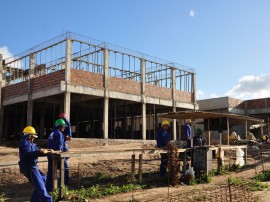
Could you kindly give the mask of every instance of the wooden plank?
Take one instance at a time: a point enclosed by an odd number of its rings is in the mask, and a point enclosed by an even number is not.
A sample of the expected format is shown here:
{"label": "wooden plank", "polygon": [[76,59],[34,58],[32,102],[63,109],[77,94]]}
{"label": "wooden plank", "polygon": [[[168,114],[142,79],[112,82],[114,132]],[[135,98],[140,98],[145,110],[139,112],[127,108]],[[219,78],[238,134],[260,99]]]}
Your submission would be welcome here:
{"label": "wooden plank", "polygon": [[141,185],[142,181],[142,164],[143,154],[139,154],[139,182]]}
{"label": "wooden plank", "polygon": [[64,187],[65,183],[64,185],[65,174],[64,159],[65,158],[61,158],[60,161],[61,164],[60,169],[60,196],[62,199],[64,192]]}
{"label": "wooden plank", "polygon": [[135,155],[134,153],[131,157],[131,176],[130,176],[132,184],[135,180],[134,174],[135,170]]}
{"label": "wooden plank", "polygon": [[57,155],[52,155],[52,175],[53,181],[52,179],[53,185],[53,191],[54,191],[58,188],[57,177],[57,159],[58,159]]}

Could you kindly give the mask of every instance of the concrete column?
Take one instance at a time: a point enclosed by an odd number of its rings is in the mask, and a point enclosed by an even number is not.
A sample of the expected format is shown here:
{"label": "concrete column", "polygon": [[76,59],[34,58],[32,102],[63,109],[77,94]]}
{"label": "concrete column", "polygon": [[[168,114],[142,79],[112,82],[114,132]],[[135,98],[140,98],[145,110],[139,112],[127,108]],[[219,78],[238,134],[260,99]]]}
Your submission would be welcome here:
{"label": "concrete column", "polygon": [[108,139],[108,115],[109,103],[109,99],[108,97],[104,97],[104,102],[103,117],[103,137],[104,139]]}
{"label": "concrete column", "polygon": [[41,111],[39,112],[41,112],[40,123],[40,132],[39,130],[40,138],[43,139],[44,138],[44,134],[45,120],[45,107],[41,107]]}
{"label": "concrete column", "polygon": [[[171,68],[171,72],[172,84],[172,111],[175,112],[176,112],[176,79],[175,68]],[[177,139],[176,121],[176,119],[173,119],[172,132],[172,139],[175,140]]]}
{"label": "concrete column", "polygon": [[68,120],[70,119],[70,109],[71,97],[71,93],[66,91],[64,94],[64,113],[65,113]]}
{"label": "concrete column", "polygon": [[67,38],[66,41],[66,61],[65,70],[65,74],[66,90],[64,94],[64,112],[67,116],[68,121],[70,118],[70,108],[71,96],[70,92],[68,92],[67,86],[70,82],[71,78],[71,72],[72,60],[71,56],[72,52],[72,44],[71,39]]}
{"label": "concrete column", "polygon": [[72,52],[72,44],[71,39],[67,38],[66,41],[66,60],[65,75],[65,80],[66,82],[70,82],[71,78],[71,72],[72,60],[71,56]]}
{"label": "concrete column", "polygon": [[135,124],[134,117],[134,112],[132,112],[131,117],[131,138],[134,139],[135,138],[134,133]]}
{"label": "concrete column", "polygon": [[33,107],[32,94],[32,79],[34,76],[35,59],[35,56],[32,52],[32,54],[30,54],[30,59],[29,64],[30,62],[29,68],[30,66],[29,70],[29,74],[28,87],[28,95],[27,112],[27,124],[28,126],[32,126]]}
{"label": "concrete column", "polygon": [[103,79],[104,85],[104,100],[103,117],[103,137],[104,139],[108,139],[108,131],[109,121],[108,123],[109,117],[109,93],[108,88],[109,70],[109,52],[107,48],[105,48],[104,51],[104,81]]}
{"label": "concrete column", "polygon": [[146,105],[145,88],[145,60],[141,58],[140,60],[141,76],[141,92],[142,108],[142,139],[145,140],[146,140]]}
{"label": "concrete column", "polygon": [[197,103],[196,92],[196,77],[195,73],[192,73],[192,80],[193,88],[193,92],[192,92],[194,97],[193,101],[194,105],[194,110],[196,110]]}
{"label": "concrete column", "polygon": [[2,140],[3,136],[3,113],[2,98],[2,86],[3,88],[2,84],[3,70],[4,63],[2,62],[4,62],[3,60],[3,56],[1,53],[0,55],[0,140]]}

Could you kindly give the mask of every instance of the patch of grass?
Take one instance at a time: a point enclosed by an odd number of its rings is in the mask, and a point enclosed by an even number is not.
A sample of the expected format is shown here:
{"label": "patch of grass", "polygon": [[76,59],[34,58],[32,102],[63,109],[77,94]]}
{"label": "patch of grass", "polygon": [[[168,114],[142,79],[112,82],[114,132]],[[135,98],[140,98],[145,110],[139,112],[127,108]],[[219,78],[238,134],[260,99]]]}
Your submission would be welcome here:
{"label": "patch of grass", "polygon": [[5,194],[3,192],[0,196],[0,202],[4,202],[5,201],[4,196],[5,198]]}
{"label": "patch of grass", "polygon": [[241,166],[234,164],[230,165],[222,166],[221,167],[219,172],[218,168],[213,169],[212,172],[213,175],[222,175],[227,174],[231,172],[238,172],[242,169],[247,167],[250,165],[245,165],[241,167]]}
{"label": "patch of grass", "polygon": [[[117,193],[128,192],[133,190],[142,189],[143,186],[139,187],[139,186],[133,184],[129,184],[121,186],[117,186],[112,184],[109,184],[106,186],[101,187],[100,185],[96,185],[88,188],[82,188],[78,190],[70,190],[66,187],[63,188],[63,198],[61,198],[61,200],[74,201],[79,202],[83,202],[87,201],[88,198],[99,198],[103,196],[105,196],[112,195]],[[55,190],[57,191],[52,192],[52,194],[54,201],[58,201],[60,197],[60,189]]]}
{"label": "patch of grass", "polygon": [[250,181],[238,178],[232,178],[231,177],[230,182],[233,185],[244,186],[247,190],[252,191],[261,191],[265,189],[265,188],[269,188],[269,186],[262,183],[258,181]]}

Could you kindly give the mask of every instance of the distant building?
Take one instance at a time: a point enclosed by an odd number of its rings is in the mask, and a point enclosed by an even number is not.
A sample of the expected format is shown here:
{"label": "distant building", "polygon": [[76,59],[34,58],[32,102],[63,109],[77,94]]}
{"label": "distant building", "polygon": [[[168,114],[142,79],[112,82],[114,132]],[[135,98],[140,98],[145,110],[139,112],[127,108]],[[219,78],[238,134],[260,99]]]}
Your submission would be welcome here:
{"label": "distant building", "polygon": [[[256,131],[257,134],[261,135],[261,133],[265,134],[269,134],[270,114],[270,98],[264,98],[248,100],[242,100],[229,97],[222,97],[218,98],[214,98],[210,99],[198,100],[197,102],[199,106],[199,110],[214,112],[227,113],[232,113],[237,114],[264,119],[264,124],[263,131]],[[239,133],[243,133],[244,129],[239,128],[237,129]],[[253,127],[254,130],[257,127]]]}

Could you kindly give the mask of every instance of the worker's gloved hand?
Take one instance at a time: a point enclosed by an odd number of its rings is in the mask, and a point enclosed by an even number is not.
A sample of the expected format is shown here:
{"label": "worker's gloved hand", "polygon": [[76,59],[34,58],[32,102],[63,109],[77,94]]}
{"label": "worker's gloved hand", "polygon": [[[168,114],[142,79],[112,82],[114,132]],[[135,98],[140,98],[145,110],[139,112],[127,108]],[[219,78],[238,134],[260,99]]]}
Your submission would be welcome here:
{"label": "worker's gloved hand", "polygon": [[40,149],[40,153],[45,155],[49,153],[53,153],[49,150],[45,149]]}
{"label": "worker's gloved hand", "polygon": [[58,152],[52,149],[48,149],[48,153],[51,154],[57,153]]}

